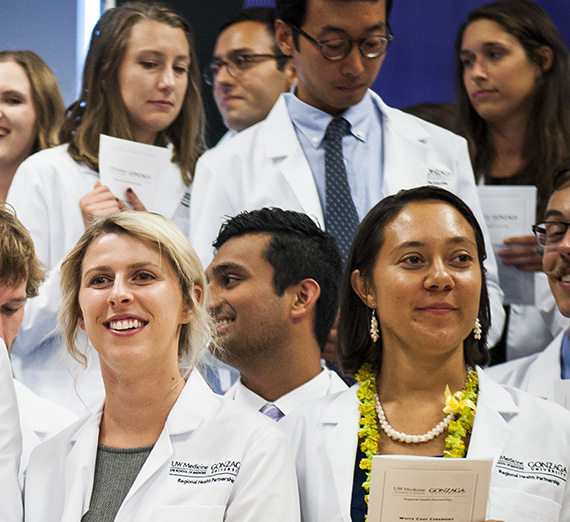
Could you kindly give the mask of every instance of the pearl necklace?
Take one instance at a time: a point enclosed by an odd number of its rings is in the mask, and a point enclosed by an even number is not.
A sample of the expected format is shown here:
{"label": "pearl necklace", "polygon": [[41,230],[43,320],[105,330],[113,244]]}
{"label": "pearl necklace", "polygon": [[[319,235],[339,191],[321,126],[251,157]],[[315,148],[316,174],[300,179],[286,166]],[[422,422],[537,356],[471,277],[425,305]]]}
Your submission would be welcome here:
{"label": "pearl necklace", "polygon": [[411,435],[395,430],[387,421],[377,393],[375,393],[374,396],[379,425],[387,436],[393,440],[409,444],[412,443],[424,443],[432,440],[441,434],[449,425],[455,414],[453,413],[448,414],[445,418],[432,429],[423,435]]}
{"label": "pearl necklace", "polygon": [[[386,435],[393,440],[409,444],[412,443],[421,443],[428,442],[432,440],[443,433],[444,430],[448,427],[455,416],[454,412],[450,413],[432,429],[423,435],[410,435],[396,430],[388,423],[379,399],[378,393],[376,391],[374,395],[376,412],[378,417],[378,423]],[[470,374],[473,369],[469,367],[466,368],[467,377],[464,385],[464,389],[469,380]]]}

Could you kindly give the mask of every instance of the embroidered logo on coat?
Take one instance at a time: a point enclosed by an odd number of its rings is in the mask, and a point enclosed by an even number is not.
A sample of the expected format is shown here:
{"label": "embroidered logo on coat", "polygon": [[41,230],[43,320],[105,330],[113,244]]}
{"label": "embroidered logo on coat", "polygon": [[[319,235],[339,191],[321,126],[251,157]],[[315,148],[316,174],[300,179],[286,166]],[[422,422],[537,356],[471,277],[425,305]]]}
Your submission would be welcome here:
{"label": "embroidered logo on coat", "polygon": [[528,480],[535,480],[552,484],[558,486],[564,486],[567,480],[568,469],[562,464],[549,461],[530,461],[526,462],[501,455],[498,460],[497,465],[497,469],[500,475],[510,478]]}
{"label": "embroidered logo on coat", "polygon": [[170,467],[169,475],[178,478],[177,482],[183,484],[205,484],[219,482],[234,482],[241,466],[241,462],[231,460],[209,464],[188,463],[183,461],[173,460]]}

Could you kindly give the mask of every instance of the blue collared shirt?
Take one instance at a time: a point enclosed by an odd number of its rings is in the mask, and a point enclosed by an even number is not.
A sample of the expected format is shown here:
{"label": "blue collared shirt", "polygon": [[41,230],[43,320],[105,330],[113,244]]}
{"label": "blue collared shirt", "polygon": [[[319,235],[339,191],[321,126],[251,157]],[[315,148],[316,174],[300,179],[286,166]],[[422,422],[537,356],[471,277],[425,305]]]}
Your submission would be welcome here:
{"label": "blue collared shirt", "polygon": [[[343,150],[348,180],[353,199],[360,221],[367,213],[383,196],[382,190],[384,155],[382,132],[382,113],[373,100],[371,95],[368,91],[362,101],[346,110],[342,115],[351,125],[351,133],[343,137]],[[296,134],[314,177],[323,213],[326,218],[324,138],[328,126],[333,116],[303,102],[292,93],[284,94],[289,115],[294,126]]]}
{"label": "blue collared shirt", "polygon": [[570,379],[570,343],[569,332],[567,331],[563,336],[562,340],[561,351],[561,379]]}

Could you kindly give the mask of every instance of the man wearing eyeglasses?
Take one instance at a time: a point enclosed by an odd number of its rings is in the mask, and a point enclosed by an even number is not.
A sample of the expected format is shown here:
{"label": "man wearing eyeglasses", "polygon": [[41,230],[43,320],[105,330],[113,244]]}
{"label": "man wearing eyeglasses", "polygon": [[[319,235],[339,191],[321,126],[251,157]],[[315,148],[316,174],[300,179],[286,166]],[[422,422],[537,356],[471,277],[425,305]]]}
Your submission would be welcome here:
{"label": "man wearing eyeglasses", "polygon": [[[259,124],[241,133],[221,148],[204,154],[198,162],[193,185],[190,227],[190,240],[206,266],[213,255],[211,244],[225,216],[233,216],[244,210],[273,206],[305,212],[337,238],[342,255],[346,259],[354,231],[360,220],[379,200],[402,189],[427,184],[436,184],[455,193],[470,205],[480,222],[484,224],[465,141],[455,135],[387,106],[370,88],[379,71],[390,43],[394,40],[389,23],[392,0],[276,0],[276,38],[282,53],[292,56],[298,79],[294,92],[282,95],[266,119]],[[490,342],[498,340],[503,324],[504,316],[495,260],[491,251],[486,264],[493,319]]]}
{"label": "man wearing eyeglasses", "polygon": [[542,267],[547,276],[550,288],[560,314],[553,314],[552,322],[563,331],[541,352],[491,367],[487,370],[492,378],[502,384],[513,386],[545,399],[556,400],[555,386],[557,381],[570,379],[570,339],[568,330],[570,314],[570,235],[568,231],[570,224],[570,160],[560,166],[553,182],[554,190],[550,198],[545,212],[544,221],[532,226],[537,239],[537,252],[542,252]]}
{"label": "man wearing eyeglasses", "polygon": [[294,67],[290,58],[281,52],[275,40],[275,9],[260,7],[243,10],[225,23],[220,30],[216,43],[212,59],[204,71],[204,79],[213,89],[214,100],[228,130],[225,139],[265,119],[281,93],[289,91],[295,80]]}

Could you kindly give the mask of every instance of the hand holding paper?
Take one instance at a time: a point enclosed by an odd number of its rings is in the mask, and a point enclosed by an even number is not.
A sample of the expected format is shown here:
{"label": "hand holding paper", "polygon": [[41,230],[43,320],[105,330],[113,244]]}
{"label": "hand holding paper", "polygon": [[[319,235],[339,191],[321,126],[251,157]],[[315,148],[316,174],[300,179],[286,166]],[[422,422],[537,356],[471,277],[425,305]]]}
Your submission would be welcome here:
{"label": "hand holding paper", "polygon": [[97,181],[93,190],[80,199],[79,204],[85,228],[89,226],[94,219],[107,216],[115,213],[126,208],[125,204],[116,198],[107,186],[103,185]]}
{"label": "hand holding paper", "polygon": [[523,236],[517,236],[505,238],[504,243],[508,248],[498,249],[498,254],[505,266],[512,266],[522,271],[529,272],[538,272],[542,271],[542,258],[538,244],[534,235],[527,235]]}

